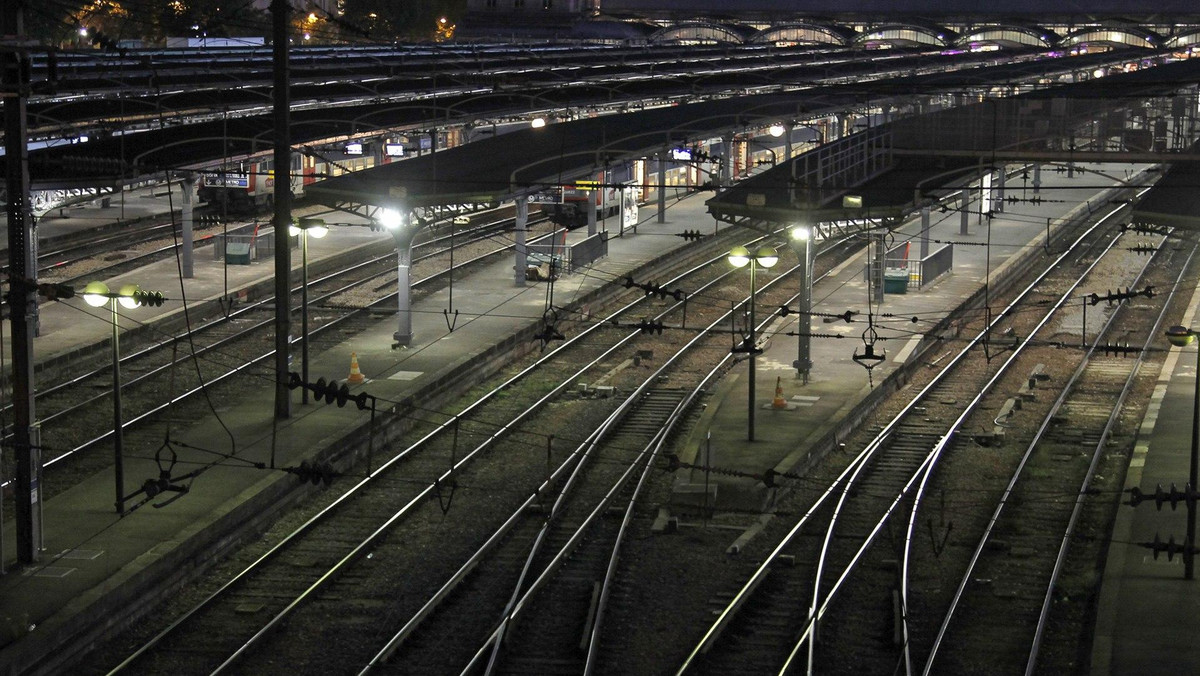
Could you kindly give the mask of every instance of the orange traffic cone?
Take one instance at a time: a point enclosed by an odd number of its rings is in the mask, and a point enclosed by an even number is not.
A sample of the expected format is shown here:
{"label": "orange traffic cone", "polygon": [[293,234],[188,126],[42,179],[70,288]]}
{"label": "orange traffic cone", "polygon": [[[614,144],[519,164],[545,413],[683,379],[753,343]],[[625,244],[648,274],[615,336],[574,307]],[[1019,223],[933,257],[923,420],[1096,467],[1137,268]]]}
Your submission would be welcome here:
{"label": "orange traffic cone", "polygon": [[772,408],[777,409],[787,409],[788,407],[786,400],[784,399],[781,384],[781,377],[777,377],[777,384],[773,401],[772,402]]}
{"label": "orange traffic cone", "polygon": [[346,383],[351,384],[361,384],[365,382],[365,378],[361,372],[359,366],[356,353],[352,352],[350,372],[346,379]]}

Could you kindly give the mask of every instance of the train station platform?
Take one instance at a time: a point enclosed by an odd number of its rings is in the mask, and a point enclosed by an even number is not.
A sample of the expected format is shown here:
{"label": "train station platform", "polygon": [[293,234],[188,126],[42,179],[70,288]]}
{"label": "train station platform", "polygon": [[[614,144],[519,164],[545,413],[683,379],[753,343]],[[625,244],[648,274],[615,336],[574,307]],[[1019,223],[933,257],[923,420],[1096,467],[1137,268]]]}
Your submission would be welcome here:
{"label": "train station platform", "polygon": [[[0,674],[55,672],[86,647],[105,625],[119,626],[150,590],[175,583],[223,552],[220,542],[235,522],[254,528],[266,507],[285,498],[296,477],[255,465],[286,467],[346,444],[361,444],[367,432],[370,412],[319,404],[301,405],[295,392],[291,419],[279,422],[273,418],[273,375],[265,366],[250,373],[242,398],[215,403],[212,415],[171,433],[180,457],[175,474],[204,469],[187,484],[190,492],[169,504],[160,496],[121,518],[114,511],[114,475],[110,469],[56,495],[44,504],[44,550],[39,564],[15,569],[11,518],[4,523],[3,552],[7,573],[0,577]],[[755,442],[746,442],[748,389],[745,363],[735,369],[715,390],[682,460],[750,473],[800,471],[821,444],[834,443],[891,375],[913,360],[918,338],[907,326],[877,325],[887,358],[869,373],[852,359],[865,323],[814,324],[821,333],[844,332],[846,340],[812,340],[813,369],[807,384],[795,377],[796,340],[782,334],[795,329],[795,317],[778,319],[762,333],[770,338],[757,362]],[[353,352],[367,381],[361,389],[395,406],[410,404],[426,419],[441,421],[448,414],[437,409],[436,395],[452,382],[474,377],[481,361],[515,341],[530,341],[539,328],[545,301],[545,284],[513,285],[511,256],[456,281],[452,307],[447,289],[426,295],[413,305],[413,345],[394,350],[395,316],[383,317],[375,326],[311,355],[310,377],[345,379]],[[938,317],[1008,270],[1015,270],[1019,254],[1039,247],[1047,223],[1086,206],[1096,192],[1094,179],[1076,187],[1057,174],[1044,182],[1056,201],[1009,206],[1010,216],[998,213],[988,229],[973,219],[968,235],[959,235],[957,213],[934,216],[934,239],[991,243],[990,261],[981,245],[956,248],[954,272],[924,289],[886,295],[883,311],[906,317]],[[562,276],[555,290],[556,305],[587,305],[605,283],[662,260],[685,243],[677,234],[687,230],[714,231],[703,202],[711,193],[701,193],[668,205],[666,224],[656,224],[653,209],[643,209],[638,232],[609,238],[609,255],[581,274]],[[42,306],[46,333],[34,345],[39,355],[106,339],[111,329],[106,312],[88,308],[79,298]],[[815,286],[814,307],[823,312],[865,311],[867,294],[861,254]],[[770,497],[756,480],[717,477],[717,508],[760,509]],[[311,245],[309,262],[387,235],[349,227]],[[159,473],[153,449],[126,447],[126,491]],[[145,288],[166,291],[180,286],[175,263],[169,260],[127,275]],[[188,296],[209,300],[225,290],[201,286],[222,273],[211,257],[200,253]],[[237,285],[255,283],[271,276],[270,263],[247,266]],[[154,312],[178,311],[166,308],[123,312],[121,321],[148,321]],[[704,483],[698,469],[676,473],[679,486]],[[443,311],[453,307],[461,317],[451,331]],[[785,406],[775,406],[777,378]],[[712,438],[702,457],[700,440]],[[916,233],[910,222],[902,232]]]}
{"label": "train station platform", "polygon": [[[1182,542],[1187,538],[1186,505],[1174,510],[1167,504],[1157,511],[1152,500],[1136,506],[1121,506],[1114,523],[1098,608],[1091,660],[1091,676],[1153,675],[1174,676],[1200,671],[1200,645],[1192,632],[1196,618],[1200,616],[1200,580],[1186,580],[1183,557],[1155,553],[1142,545],[1156,540]],[[1181,490],[1187,483],[1191,459],[1193,402],[1197,391],[1197,346],[1184,348],[1172,347],[1165,357],[1147,412],[1139,427],[1134,452],[1126,475],[1124,489],[1136,488],[1152,496],[1158,484],[1166,491],[1173,484]],[[1182,326],[1195,327],[1200,291],[1197,287],[1186,306]]]}

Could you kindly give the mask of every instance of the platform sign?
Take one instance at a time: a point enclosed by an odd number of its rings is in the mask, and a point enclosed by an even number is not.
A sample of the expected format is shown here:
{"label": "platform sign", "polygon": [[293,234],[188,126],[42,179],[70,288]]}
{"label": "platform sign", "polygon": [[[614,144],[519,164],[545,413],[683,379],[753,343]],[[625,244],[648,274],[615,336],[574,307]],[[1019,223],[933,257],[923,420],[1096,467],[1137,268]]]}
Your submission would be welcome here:
{"label": "platform sign", "polygon": [[561,204],[564,200],[564,190],[562,186],[554,186],[533,193],[529,195],[528,200],[529,204]]}
{"label": "platform sign", "polygon": [[217,186],[226,187],[249,188],[249,175],[245,173],[218,172],[212,180],[211,184]]}
{"label": "platform sign", "polygon": [[600,186],[600,182],[595,180],[576,180],[575,185],[578,189],[587,190],[595,190]]}

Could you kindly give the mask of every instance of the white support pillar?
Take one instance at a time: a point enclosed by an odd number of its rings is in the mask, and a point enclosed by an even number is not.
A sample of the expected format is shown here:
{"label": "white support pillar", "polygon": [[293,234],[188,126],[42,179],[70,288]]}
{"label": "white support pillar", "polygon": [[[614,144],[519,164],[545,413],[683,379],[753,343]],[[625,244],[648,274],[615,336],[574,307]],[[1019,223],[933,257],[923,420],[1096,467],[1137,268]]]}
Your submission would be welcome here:
{"label": "white support pillar", "polygon": [[1001,165],[998,170],[998,174],[996,180],[996,190],[993,209],[996,213],[1004,213],[1006,180],[1007,174],[1005,165]]}
{"label": "white support pillar", "polygon": [[407,346],[411,344],[413,336],[411,302],[411,282],[412,246],[419,227],[415,226],[411,213],[406,213],[400,227],[392,231],[397,252],[398,330],[392,335],[398,346]]}
{"label": "white support pillar", "polygon": [[[528,216],[528,197],[523,195],[516,198],[515,205],[515,245],[514,282],[516,287],[524,286],[526,281],[526,272],[528,264],[526,241],[526,235]],[[594,209],[592,209],[592,220],[594,223]]]}
{"label": "white support pillar", "polygon": [[587,211],[588,237],[593,236],[597,234],[597,220],[596,197],[596,191],[586,191],[586,197],[587,203],[590,207]]}
{"label": "white support pillar", "polygon": [[1036,195],[1040,192],[1041,184],[1041,164],[1034,164],[1033,183],[1033,191]]}
{"label": "white support pillar", "polygon": [[928,257],[930,246],[929,230],[931,226],[931,209],[928,205],[921,209],[920,260],[923,260]]}
{"label": "white support pillar", "polygon": [[664,146],[658,159],[658,185],[656,194],[658,206],[657,223],[661,224],[665,223],[666,197],[666,166],[671,156],[669,146]]}
{"label": "white support pillar", "polygon": [[873,294],[876,304],[881,307],[884,302],[885,284],[886,249],[887,247],[885,235],[880,234],[875,237],[876,249],[871,283],[874,287]]}
{"label": "white support pillar", "polygon": [[182,232],[181,243],[182,251],[181,264],[182,276],[189,279],[194,277],[193,225],[193,205],[194,177],[189,176],[182,179],[182,209],[181,224]]}

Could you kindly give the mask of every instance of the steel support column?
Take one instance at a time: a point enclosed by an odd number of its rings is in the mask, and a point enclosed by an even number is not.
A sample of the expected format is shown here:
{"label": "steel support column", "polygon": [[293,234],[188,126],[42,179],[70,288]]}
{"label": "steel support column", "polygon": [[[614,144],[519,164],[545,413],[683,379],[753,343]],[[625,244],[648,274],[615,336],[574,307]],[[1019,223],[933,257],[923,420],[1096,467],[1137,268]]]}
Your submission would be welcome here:
{"label": "steel support column", "polygon": [[273,218],[275,253],[274,257],[275,333],[275,418],[290,418],[291,399],[288,384],[288,375],[290,348],[290,253],[288,228],[291,223],[290,148],[289,109],[290,102],[288,58],[288,37],[289,3],[285,0],[271,0],[274,80],[273,100],[274,118],[274,213]]}
{"label": "steel support column", "polygon": [[[33,350],[37,324],[36,280],[37,276],[36,251],[37,231],[30,209],[29,189],[26,102],[29,91],[27,63],[28,55],[14,47],[2,53],[5,130],[5,149],[9,270],[10,283],[8,296],[11,328],[12,390],[12,438],[8,443],[13,448],[16,462],[16,475],[13,485],[15,509],[17,558],[20,565],[38,562],[41,529],[38,478],[41,470],[39,450],[33,446],[32,429],[35,420]],[[11,36],[23,35],[22,2],[4,4],[8,9],[0,13],[1,34]]]}
{"label": "steel support column", "polygon": [[194,220],[193,207],[194,179],[191,175],[181,180],[182,191],[181,242],[181,270],[184,278],[194,278],[193,225]]}
{"label": "steel support column", "polygon": [[[528,262],[526,240],[526,233],[528,217],[528,198],[523,195],[516,198],[515,203],[515,243],[514,284],[519,287],[525,285]],[[592,217],[589,222],[589,233],[590,235],[595,223],[594,209],[591,209]]]}

